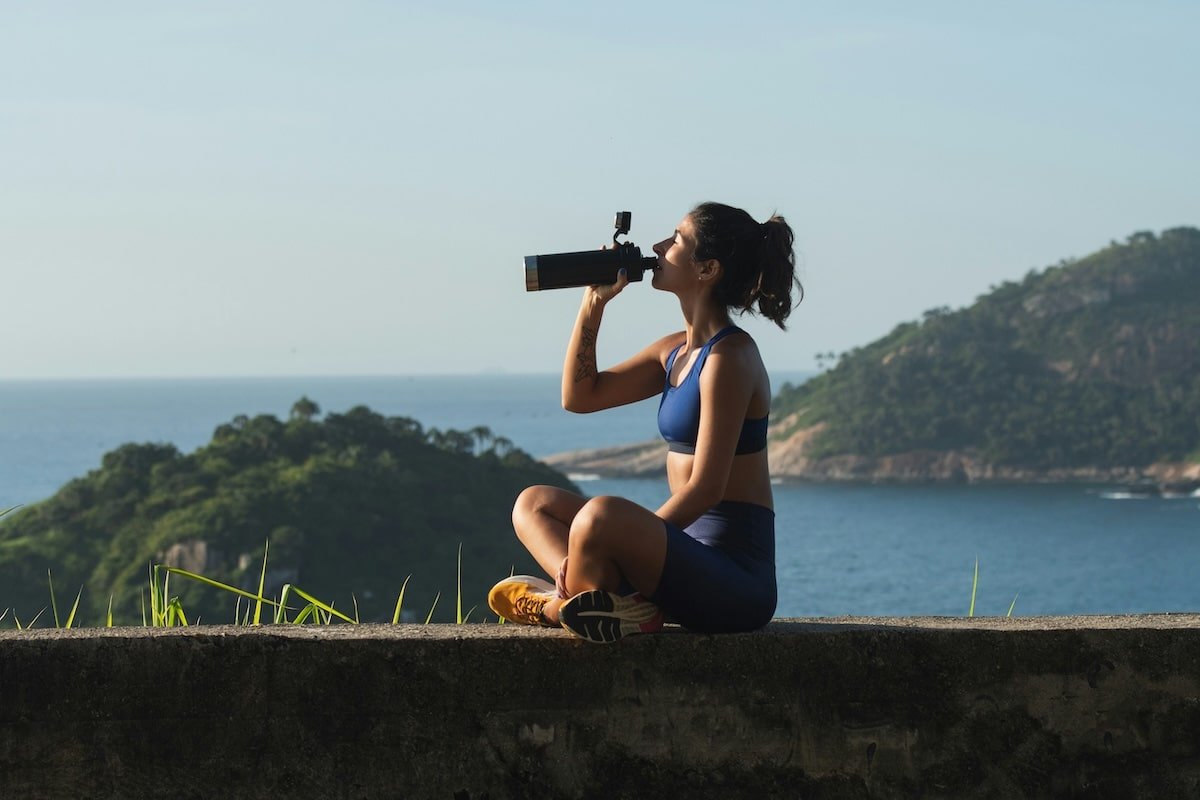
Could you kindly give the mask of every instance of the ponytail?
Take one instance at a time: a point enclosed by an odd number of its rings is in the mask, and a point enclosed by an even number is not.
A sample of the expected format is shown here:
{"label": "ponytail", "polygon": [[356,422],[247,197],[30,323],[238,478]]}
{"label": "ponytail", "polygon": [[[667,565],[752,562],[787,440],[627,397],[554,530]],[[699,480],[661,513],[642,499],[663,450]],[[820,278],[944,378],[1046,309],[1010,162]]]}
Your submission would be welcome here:
{"label": "ponytail", "polygon": [[705,203],[696,207],[690,215],[697,238],[696,256],[698,260],[717,259],[722,267],[722,276],[714,292],[715,299],[729,309],[736,309],[738,313],[755,312],[774,322],[783,330],[793,307],[792,290],[794,285],[799,291],[798,304],[804,297],[803,287],[795,276],[794,233],[784,218],[776,214],[760,225],[744,210],[716,203]]}

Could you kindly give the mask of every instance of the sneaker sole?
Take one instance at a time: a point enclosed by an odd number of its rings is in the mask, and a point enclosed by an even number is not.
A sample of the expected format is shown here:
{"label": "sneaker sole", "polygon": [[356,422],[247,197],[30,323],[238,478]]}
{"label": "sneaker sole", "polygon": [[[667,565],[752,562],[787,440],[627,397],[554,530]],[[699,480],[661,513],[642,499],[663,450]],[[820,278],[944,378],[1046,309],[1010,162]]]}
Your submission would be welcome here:
{"label": "sneaker sole", "polygon": [[622,597],[602,590],[594,590],[581,593],[562,604],[559,612],[562,626],[578,637],[597,643],[611,643],[631,634],[654,632],[662,628],[662,615],[656,606],[646,601]]}

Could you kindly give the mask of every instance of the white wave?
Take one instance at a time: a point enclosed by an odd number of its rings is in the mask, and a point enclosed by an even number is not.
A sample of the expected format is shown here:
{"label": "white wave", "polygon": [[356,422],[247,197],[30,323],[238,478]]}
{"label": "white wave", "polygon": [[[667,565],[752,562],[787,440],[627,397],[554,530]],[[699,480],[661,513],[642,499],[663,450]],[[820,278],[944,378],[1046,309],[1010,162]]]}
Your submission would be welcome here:
{"label": "white wave", "polygon": [[599,474],[589,473],[568,473],[567,478],[574,482],[582,482],[599,480],[603,477]]}
{"label": "white wave", "polygon": [[1140,500],[1151,499],[1153,495],[1123,491],[1102,491],[1099,496],[1104,499],[1121,500]]}
{"label": "white wave", "polygon": [[1191,493],[1191,497],[1196,498],[1200,498],[1200,488],[1198,488]]}

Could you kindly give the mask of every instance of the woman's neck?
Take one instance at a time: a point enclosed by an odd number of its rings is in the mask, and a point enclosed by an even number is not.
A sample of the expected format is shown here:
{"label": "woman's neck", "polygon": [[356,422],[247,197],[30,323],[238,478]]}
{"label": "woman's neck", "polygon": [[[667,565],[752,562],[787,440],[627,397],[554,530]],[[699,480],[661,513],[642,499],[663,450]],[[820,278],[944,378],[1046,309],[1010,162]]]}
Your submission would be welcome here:
{"label": "woman's neck", "polygon": [[690,306],[681,302],[685,325],[687,348],[689,352],[694,348],[701,346],[722,330],[730,326],[732,322],[725,308],[718,308],[708,304],[697,304]]}

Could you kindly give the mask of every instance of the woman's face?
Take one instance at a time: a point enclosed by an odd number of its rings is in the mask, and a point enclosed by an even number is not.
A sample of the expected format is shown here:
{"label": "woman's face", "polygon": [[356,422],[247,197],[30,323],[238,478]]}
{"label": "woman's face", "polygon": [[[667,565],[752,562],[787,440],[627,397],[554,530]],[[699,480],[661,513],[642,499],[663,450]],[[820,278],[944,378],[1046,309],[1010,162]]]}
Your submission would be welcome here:
{"label": "woman's face", "polygon": [[694,231],[690,216],[686,216],[678,225],[673,235],[655,244],[652,248],[658,259],[658,267],[652,275],[652,284],[655,288],[673,290],[687,283],[690,278],[693,282],[696,272]]}

